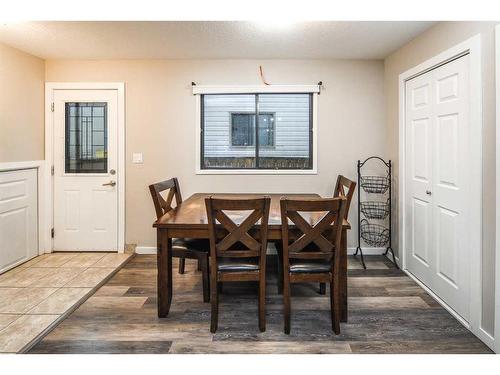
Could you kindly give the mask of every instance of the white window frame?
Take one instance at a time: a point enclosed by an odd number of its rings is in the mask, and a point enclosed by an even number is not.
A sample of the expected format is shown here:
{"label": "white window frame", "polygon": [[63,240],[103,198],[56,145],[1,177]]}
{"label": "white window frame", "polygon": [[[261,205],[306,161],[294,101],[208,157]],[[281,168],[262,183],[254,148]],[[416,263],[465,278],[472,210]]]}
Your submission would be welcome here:
{"label": "white window frame", "polygon": [[[281,85],[259,86],[201,86],[197,85],[193,87],[192,92],[196,97],[196,115],[195,136],[196,142],[195,173],[198,175],[275,175],[279,174],[286,175],[312,175],[317,174],[318,151],[317,140],[317,130],[318,126],[317,119],[317,96],[320,91],[320,85]],[[206,94],[237,94],[276,93],[305,93],[312,94],[312,128],[313,136],[312,143],[313,151],[312,149],[313,164],[312,169],[289,169],[291,170],[280,169],[201,169],[200,163],[201,157],[201,95]]]}

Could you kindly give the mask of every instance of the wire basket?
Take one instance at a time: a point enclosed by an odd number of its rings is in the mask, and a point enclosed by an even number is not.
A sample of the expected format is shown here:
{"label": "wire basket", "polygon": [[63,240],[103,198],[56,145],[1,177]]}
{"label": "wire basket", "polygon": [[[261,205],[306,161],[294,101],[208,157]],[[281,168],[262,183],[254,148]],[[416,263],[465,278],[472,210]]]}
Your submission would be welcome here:
{"label": "wire basket", "polygon": [[367,218],[372,219],[385,219],[389,215],[390,211],[389,205],[389,201],[385,202],[377,201],[366,201],[360,203],[360,210]]}
{"label": "wire basket", "polygon": [[381,247],[387,244],[389,240],[390,233],[389,229],[381,225],[375,224],[371,224],[365,219],[361,221],[361,236],[364,241],[370,246],[377,247]]}
{"label": "wire basket", "polygon": [[360,184],[363,189],[368,193],[373,193],[382,194],[386,192],[390,185],[390,182],[388,176],[384,177],[385,176],[360,176]]}

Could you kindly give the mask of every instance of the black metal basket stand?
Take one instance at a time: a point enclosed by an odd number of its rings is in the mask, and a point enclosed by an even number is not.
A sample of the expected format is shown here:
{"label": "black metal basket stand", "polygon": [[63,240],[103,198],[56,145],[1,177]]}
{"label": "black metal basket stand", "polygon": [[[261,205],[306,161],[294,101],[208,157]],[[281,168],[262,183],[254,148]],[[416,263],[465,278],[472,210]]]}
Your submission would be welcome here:
{"label": "black metal basket stand", "polygon": [[[392,227],[392,165],[390,159],[388,162],[377,156],[372,156],[362,161],[358,160],[357,170],[358,172],[358,245],[354,257],[360,252],[361,263],[366,270],[361,243],[361,239],[367,246],[378,247],[386,247],[385,256],[390,251],[392,255],[393,262],[398,269],[391,241]],[[383,164],[386,175],[362,175],[362,167],[370,160],[377,161]],[[370,198],[377,195],[385,199],[379,199]],[[364,192],[364,200],[362,200],[361,195],[362,189]],[[367,193],[371,194],[368,199]]]}

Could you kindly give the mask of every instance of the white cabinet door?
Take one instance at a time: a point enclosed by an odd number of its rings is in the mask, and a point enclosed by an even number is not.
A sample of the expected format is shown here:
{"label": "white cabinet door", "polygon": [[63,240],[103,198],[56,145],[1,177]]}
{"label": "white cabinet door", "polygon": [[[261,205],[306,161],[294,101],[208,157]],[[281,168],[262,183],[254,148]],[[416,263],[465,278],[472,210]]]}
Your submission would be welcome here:
{"label": "white cabinet door", "polygon": [[54,96],[54,250],[65,251],[118,251],[118,190],[117,186],[118,176],[117,163],[118,139],[117,94],[116,90],[56,90]]}
{"label": "white cabinet door", "polygon": [[481,197],[470,198],[470,185],[472,173],[469,161],[470,152],[468,144],[470,126],[468,112],[469,101],[468,74],[469,57],[466,55],[408,81],[406,85],[406,203],[405,234],[407,269],[467,321],[469,319],[470,287],[470,253],[472,244],[468,241],[467,224],[470,205],[478,203]]}
{"label": "white cabinet door", "polygon": [[37,169],[28,169],[26,170],[0,172],[0,273],[13,267],[38,255],[37,195]]}

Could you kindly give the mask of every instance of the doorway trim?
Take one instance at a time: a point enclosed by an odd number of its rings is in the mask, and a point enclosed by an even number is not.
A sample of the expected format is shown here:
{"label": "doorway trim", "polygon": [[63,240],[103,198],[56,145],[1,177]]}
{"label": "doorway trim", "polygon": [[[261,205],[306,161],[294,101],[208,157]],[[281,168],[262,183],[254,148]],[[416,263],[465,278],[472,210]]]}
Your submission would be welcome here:
{"label": "doorway trim", "polygon": [[399,75],[399,164],[398,169],[399,173],[398,224],[399,228],[398,235],[398,253],[403,271],[407,274],[434,297],[437,301],[472,332],[490,347],[494,344],[493,338],[481,328],[482,302],[482,200],[478,204],[469,206],[470,211],[475,225],[471,227],[470,239],[471,243],[480,245],[472,247],[471,256],[470,295],[470,318],[468,323],[456,313],[456,312],[409,272],[406,266],[405,251],[405,219],[406,213],[405,200],[406,186],[405,175],[406,157],[405,142],[406,136],[405,132],[406,126],[406,82],[411,79],[467,54],[469,55],[469,74],[470,102],[469,115],[471,127],[470,143],[471,147],[471,194],[478,197],[482,196],[482,96],[481,61],[481,35],[477,34],[416,66]]}
{"label": "doorway trim", "polygon": [[51,236],[51,229],[53,228],[54,200],[53,193],[54,189],[51,171],[54,159],[54,114],[52,110],[53,97],[56,90],[117,90],[118,132],[118,154],[117,156],[119,173],[117,178],[118,182],[118,253],[123,253],[125,248],[125,166],[125,82],[45,82],[45,176],[44,181],[45,189],[44,210],[45,214],[44,227],[40,230],[40,235],[43,239],[45,253],[49,253],[53,251],[53,240]]}
{"label": "doorway trim", "polygon": [[497,218],[496,223],[496,250],[495,257],[496,261],[495,274],[495,321],[494,323],[495,331],[494,335],[496,346],[494,350],[496,353],[500,353],[500,339],[496,341],[496,338],[500,338],[500,221],[498,218],[498,214],[500,211],[500,24],[495,26],[495,63],[496,69],[495,73],[496,77],[496,156],[496,214]]}

